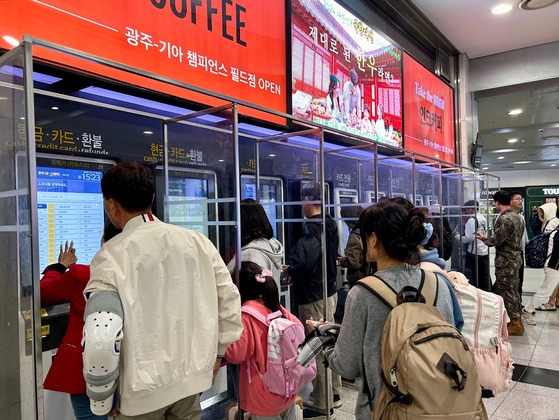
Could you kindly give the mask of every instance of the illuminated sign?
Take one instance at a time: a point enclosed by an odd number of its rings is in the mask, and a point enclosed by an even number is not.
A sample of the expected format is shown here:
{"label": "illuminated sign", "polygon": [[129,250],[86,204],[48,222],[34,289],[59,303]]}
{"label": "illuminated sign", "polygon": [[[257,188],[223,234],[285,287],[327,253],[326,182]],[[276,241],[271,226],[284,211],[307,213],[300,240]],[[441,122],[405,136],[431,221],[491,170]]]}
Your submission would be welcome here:
{"label": "illuminated sign", "polygon": [[[9,0],[0,3],[0,12],[3,22],[1,35],[21,40],[24,34],[92,54],[149,72],[285,113],[286,94],[285,1],[213,0],[99,0],[92,2],[77,2],[73,0]],[[106,75],[116,77],[116,71],[42,48],[36,48],[33,53],[44,58]],[[160,83],[143,80],[141,86],[167,91]],[[126,82],[139,83],[137,78],[128,74]],[[13,48],[0,37],[0,47]],[[122,80],[122,73],[118,73],[118,78]]]}
{"label": "illuminated sign", "polygon": [[406,149],[424,154],[448,162],[455,163],[454,123],[453,90],[441,80],[408,55],[404,53],[404,110],[405,120],[404,124]]}
{"label": "illuminated sign", "polygon": [[295,116],[346,132],[398,147],[402,147],[401,74],[401,51],[377,32],[332,0],[292,0],[292,112]]}

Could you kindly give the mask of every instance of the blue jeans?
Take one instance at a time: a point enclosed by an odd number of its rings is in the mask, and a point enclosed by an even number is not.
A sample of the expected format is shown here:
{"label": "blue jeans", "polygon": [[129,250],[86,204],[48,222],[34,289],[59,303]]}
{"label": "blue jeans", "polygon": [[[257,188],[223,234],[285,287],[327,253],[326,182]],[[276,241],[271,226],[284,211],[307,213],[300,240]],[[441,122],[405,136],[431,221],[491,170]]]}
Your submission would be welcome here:
{"label": "blue jeans", "polygon": [[106,415],[102,416],[98,416],[93,414],[90,409],[90,400],[87,394],[71,394],[70,397],[75,416],[77,420],[107,420],[108,418]]}

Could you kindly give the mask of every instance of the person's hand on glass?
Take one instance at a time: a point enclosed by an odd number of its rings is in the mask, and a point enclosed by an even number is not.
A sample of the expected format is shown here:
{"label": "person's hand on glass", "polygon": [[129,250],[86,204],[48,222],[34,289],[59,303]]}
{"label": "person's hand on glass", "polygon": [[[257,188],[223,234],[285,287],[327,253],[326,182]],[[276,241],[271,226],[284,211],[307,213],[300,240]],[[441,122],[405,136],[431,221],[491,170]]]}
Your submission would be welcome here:
{"label": "person's hand on glass", "polygon": [[66,240],[64,247],[61,243],[60,248],[60,252],[58,262],[68,268],[77,262],[77,258],[75,254],[76,250],[73,246],[73,240],[69,244]]}

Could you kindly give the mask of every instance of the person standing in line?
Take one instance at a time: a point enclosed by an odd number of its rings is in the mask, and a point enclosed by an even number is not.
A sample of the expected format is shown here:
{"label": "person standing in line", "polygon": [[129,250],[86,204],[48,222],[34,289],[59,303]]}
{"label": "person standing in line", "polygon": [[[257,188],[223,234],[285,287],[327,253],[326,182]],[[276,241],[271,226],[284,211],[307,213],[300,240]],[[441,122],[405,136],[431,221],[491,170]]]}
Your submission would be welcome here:
{"label": "person standing in line", "polygon": [[[273,228],[262,205],[253,199],[248,198],[241,201],[241,261],[251,261],[263,268],[272,271],[272,276],[276,282],[279,291],[281,290],[279,280],[282,272],[283,254],[283,245],[274,236]],[[227,265],[229,272],[233,274],[236,264],[236,258],[233,258]]]}
{"label": "person standing in line", "polygon": [[[383,383],[381,368],[381,338],[384,325],[390,312],[390,308],[376,296],[362,287],[353,287],[348,294],[344,319],[338,338],[334,346],[323,351],[331,369],[346,378],[362,378],[360,391],[358,395],[354,414],[356,420],[369,420]],[[360,221],[365,257],[368,262],[376,262],[378,270],[375,274],[396,291],[400,291],[405,286],[412,286],[418,289],[423,279],[423,271],[417,266],[409,264],[405,261],[419,261],[418,246],[426,235],[424,214],[417,208],[409,209],[391,199],[367,207],[360,217]],[[450,291],[444,280],[437,275],[438,293],[436,307],[448,323],[454,325],[454,321]],[[315,321],[306,321],[310,326],[314,325]]]}
{"label": "person standing in line", "polygon": [[522,307],[518,290],[518,273],[521,263],[521,240],[523,232],[523,219],[510,208],[510,196],[507,192],[500,190],[493,195],[495,208],[500,213],[494,228],[494,234],[489,237],[477,233],[475,237],[490,247],[494,246],[496,251],[495,261],[496,293],[503,298],[510,321],[507,325],[509,335],[523,335],[524,327],[521,319]]}
{"label": "person standing in line", "polygon": [[119,420],[201,419],[200,393],[211,387],[227,346],[238,340],[242,332],[239,293],[219,253],[211,241],[201,233],[159,221],[151,212],[155,189],[152,173],[147,167],[131,161],[124,161],[107,171],[101,181],[105,210],[113,224],[124,231],[102,247],[91,262],[91,278],[84,292],[87,299],[84,335],[84,371],[89,370],[89,352],[96,356],[102,355],[87,345],[89,337],[88,318],[96,315],[98,311],[119,312],[123,321],[117,386],[118,404],[111,414]]}
{"label": "person standing in line", "polygon": [[[271,392],[261,377],[268,369],[267,363],[268,347],[268,327],[251,314],[243,312],[241,316],[244,328],[240,339],[228,347],[224,357],[229,361],[241,365],[240,374],[240,391],[241,409],[251,413],[251,420],[296,420],[295,401],[297,394],[292,395],[288,398]],[[239,273],[239,288],[243,307],[253,308],[265,318],[280,310],[283,317],[302,326],[301,321],[279,304],[279,292],[270,271],[251,261],[243,261]]]}
{"label": "person standing in line", "polygon": [[533,313],[539,306],[546,303],[550,297],[559,282],[559,271],[549,266],[550,258],[548,257],[553,257],[554,245],[554,241],[556,234],[556,229],[559,225],[559,214],[557,205],[554,203],[545,203],[538,208],[539,217],[542,222],[542,234],[550,234],[547,252],[547,257],[544,266],[544,279],[538,290],[529,300],[522,312],[522,318],[527,325],[536,325]]}
{"label": "person standing in line", "polygon": [[523,207],[523,199],[520,193],[516,192],[510,192],[511,202],[510,206],[513,211],[521,216],[524,224],[524,230],[521,244],[522,252],[521,256],[522,262],[521,266],[519,270],[519,286],[518,288],[521,301],[522,303],[522,291],[524,276],[524,255],[526,243],[528,242],[528,237],[526,228],[526,224],[520,212]]}
{"label": "person standing in line", "polygon": [[341,267],[347,268],[347,273],[346,278],[348,283],[353,286],[358,280],[368,275],[369,269],[369,265],[367,262],[364,269],[363,249],[361,239],[360,228],[358,220],[360,215],[363,210],[361,206],[348,206],[341,208],[341,216],[349,228],[350,232],[345,249],[345,256],[339,258],[338,263]]}
{"label": "person standing in line", "polygon": [[[310,318],[317,319],[323,318],[330,323],[334,321],[333,315],[337,305],[336,265],[339,242],[337,224],[330,215],[326,214],[325,220],[326,228],[326,237],[324,241],[326,248],[326,289],[327,301],[324,302],[323,285],[322,234],[323,230],[322,219],[322,206],[316,202],[321,200],[321,184],[313,182],[303,187],[301,191],[301,199],[310,203],[301,205],[306,220],[301,237],[291,250],[283,269],[284,273],[291,279],[295,302],[298,306],[299,318],[305,325],[306,334],[311,332],[310,327],[305,324],[305,320]],[[313,383],[313,402],[311,407],[304,410],[303,417],[310,419],[324,419],[327,408],[325,380],[326,373],[322,363],[324,357],[320,354],[317,358],[317,375]],[[341,377],[332,373],[329,393],[331,406],[336,407],[341,406]],[[328,319],[323,312],[325,302],[327,305]],[[332,408],[329,414],[333,414]]]}
{"label": "person standing in line", "polygon": [[[57,263],[49,265],[43,272],[43,277],[40,282],[41,300],[42,304],[50,305],[70,302],[69,324],[44,383],[44,389],[66,393],[70,394],[70,398],[76,420],[107,420],[107,416],[97,416],[91,412],[89,399],[86,393],[86,385],[83,374],[82,347],[81,343],[84,324],[84,316],[85,302],[83,291],[90,278],[90,270],[88,265],[77,264],[76,250],[73,246],[73,242],[66,241],[65,246],[60,245],[60,252]],[[103,243],[117,235],[121,231],[108,222],[104,227]]]}
{"label": "person standing in line", "polygon": [[[476,215],[476,209],[479,209],[479,204],[474,200],[468,200],[464,205],[464,213],[467,215],[462,218],[466,219],[464,227],[464,236],[458,235],[458,238],[466,245],[465,264],[465,275],[474,286],[486,291],[490,291],[489,258],[487,245],[475,237],[476,234],[487,235],[488,227],[486,218],[479,212]],[[477,270],[476,267],[476,260],[477,262]]]}

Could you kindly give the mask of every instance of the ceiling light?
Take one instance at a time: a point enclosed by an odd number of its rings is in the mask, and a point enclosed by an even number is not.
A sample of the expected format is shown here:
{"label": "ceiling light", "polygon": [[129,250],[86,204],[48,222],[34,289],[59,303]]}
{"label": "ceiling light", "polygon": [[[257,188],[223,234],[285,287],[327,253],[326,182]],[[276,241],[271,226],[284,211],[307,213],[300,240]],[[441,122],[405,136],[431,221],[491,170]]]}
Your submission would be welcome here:
{"label": "ceiling light", "polygon": [[224,159],[220,159],[217,161],[221,162],[224,162]]}
{"label": "ceiling light", "polygon": [[54,106],[50,108],[53,110],[59,110],[59,107]]}
{"label": "ceiling light", "polygon": [[506,142],[511,143],[515,143],[519,140],[515,138],[511,139],[510,139]]}
{"label": "ceiling light", "polygon": [[19,41],[14,38],[10,36],[5,35],[3,38],[7,43],[15,47],[19,45]]}
{"label": "ceiling light", "polygon": [[269,157],[274,157],[277,155],[273,154],[269,154]]}
{"label": "ceiling light", "polygon": [[557,164],[552,164],[549,166],[555,167],[556,165]]}
{"label": "ceiling light", "polygon": [[511,115],[517,115],[523,112],[522,109],[514,109],[510,111],[506,114]]}
{"label": "ceiling light", "polygon": [[149,135],[153,134],[153,132],[148,130],[144,131],[143,130],[143,134]]}
{"label": "ceiling light", "polygon": [[0,96],[0,100],[8,100],[8,98],[3,96],[1,98]]}
{"label": "ceiling light", "polygon": [[527,164],[532,162],[530,161],[519,161],[515,162],[512,163],[516,164]]}
{"label": "ceiling light", "polygon": [[491,11],[492,13],[497,15],[506,13],[512,10],[512,6],[508,4],[501,4],[499,5],[494,7]]}
{"label": "ceiling light", "polygon": [[489,168],[487,167],[483,167],[482,170],[486,170]]}
{"label": "ceiling light", "polygon": [[506,158],[504,156],[500,156],[496,158],[499,160],[502,160]]}

